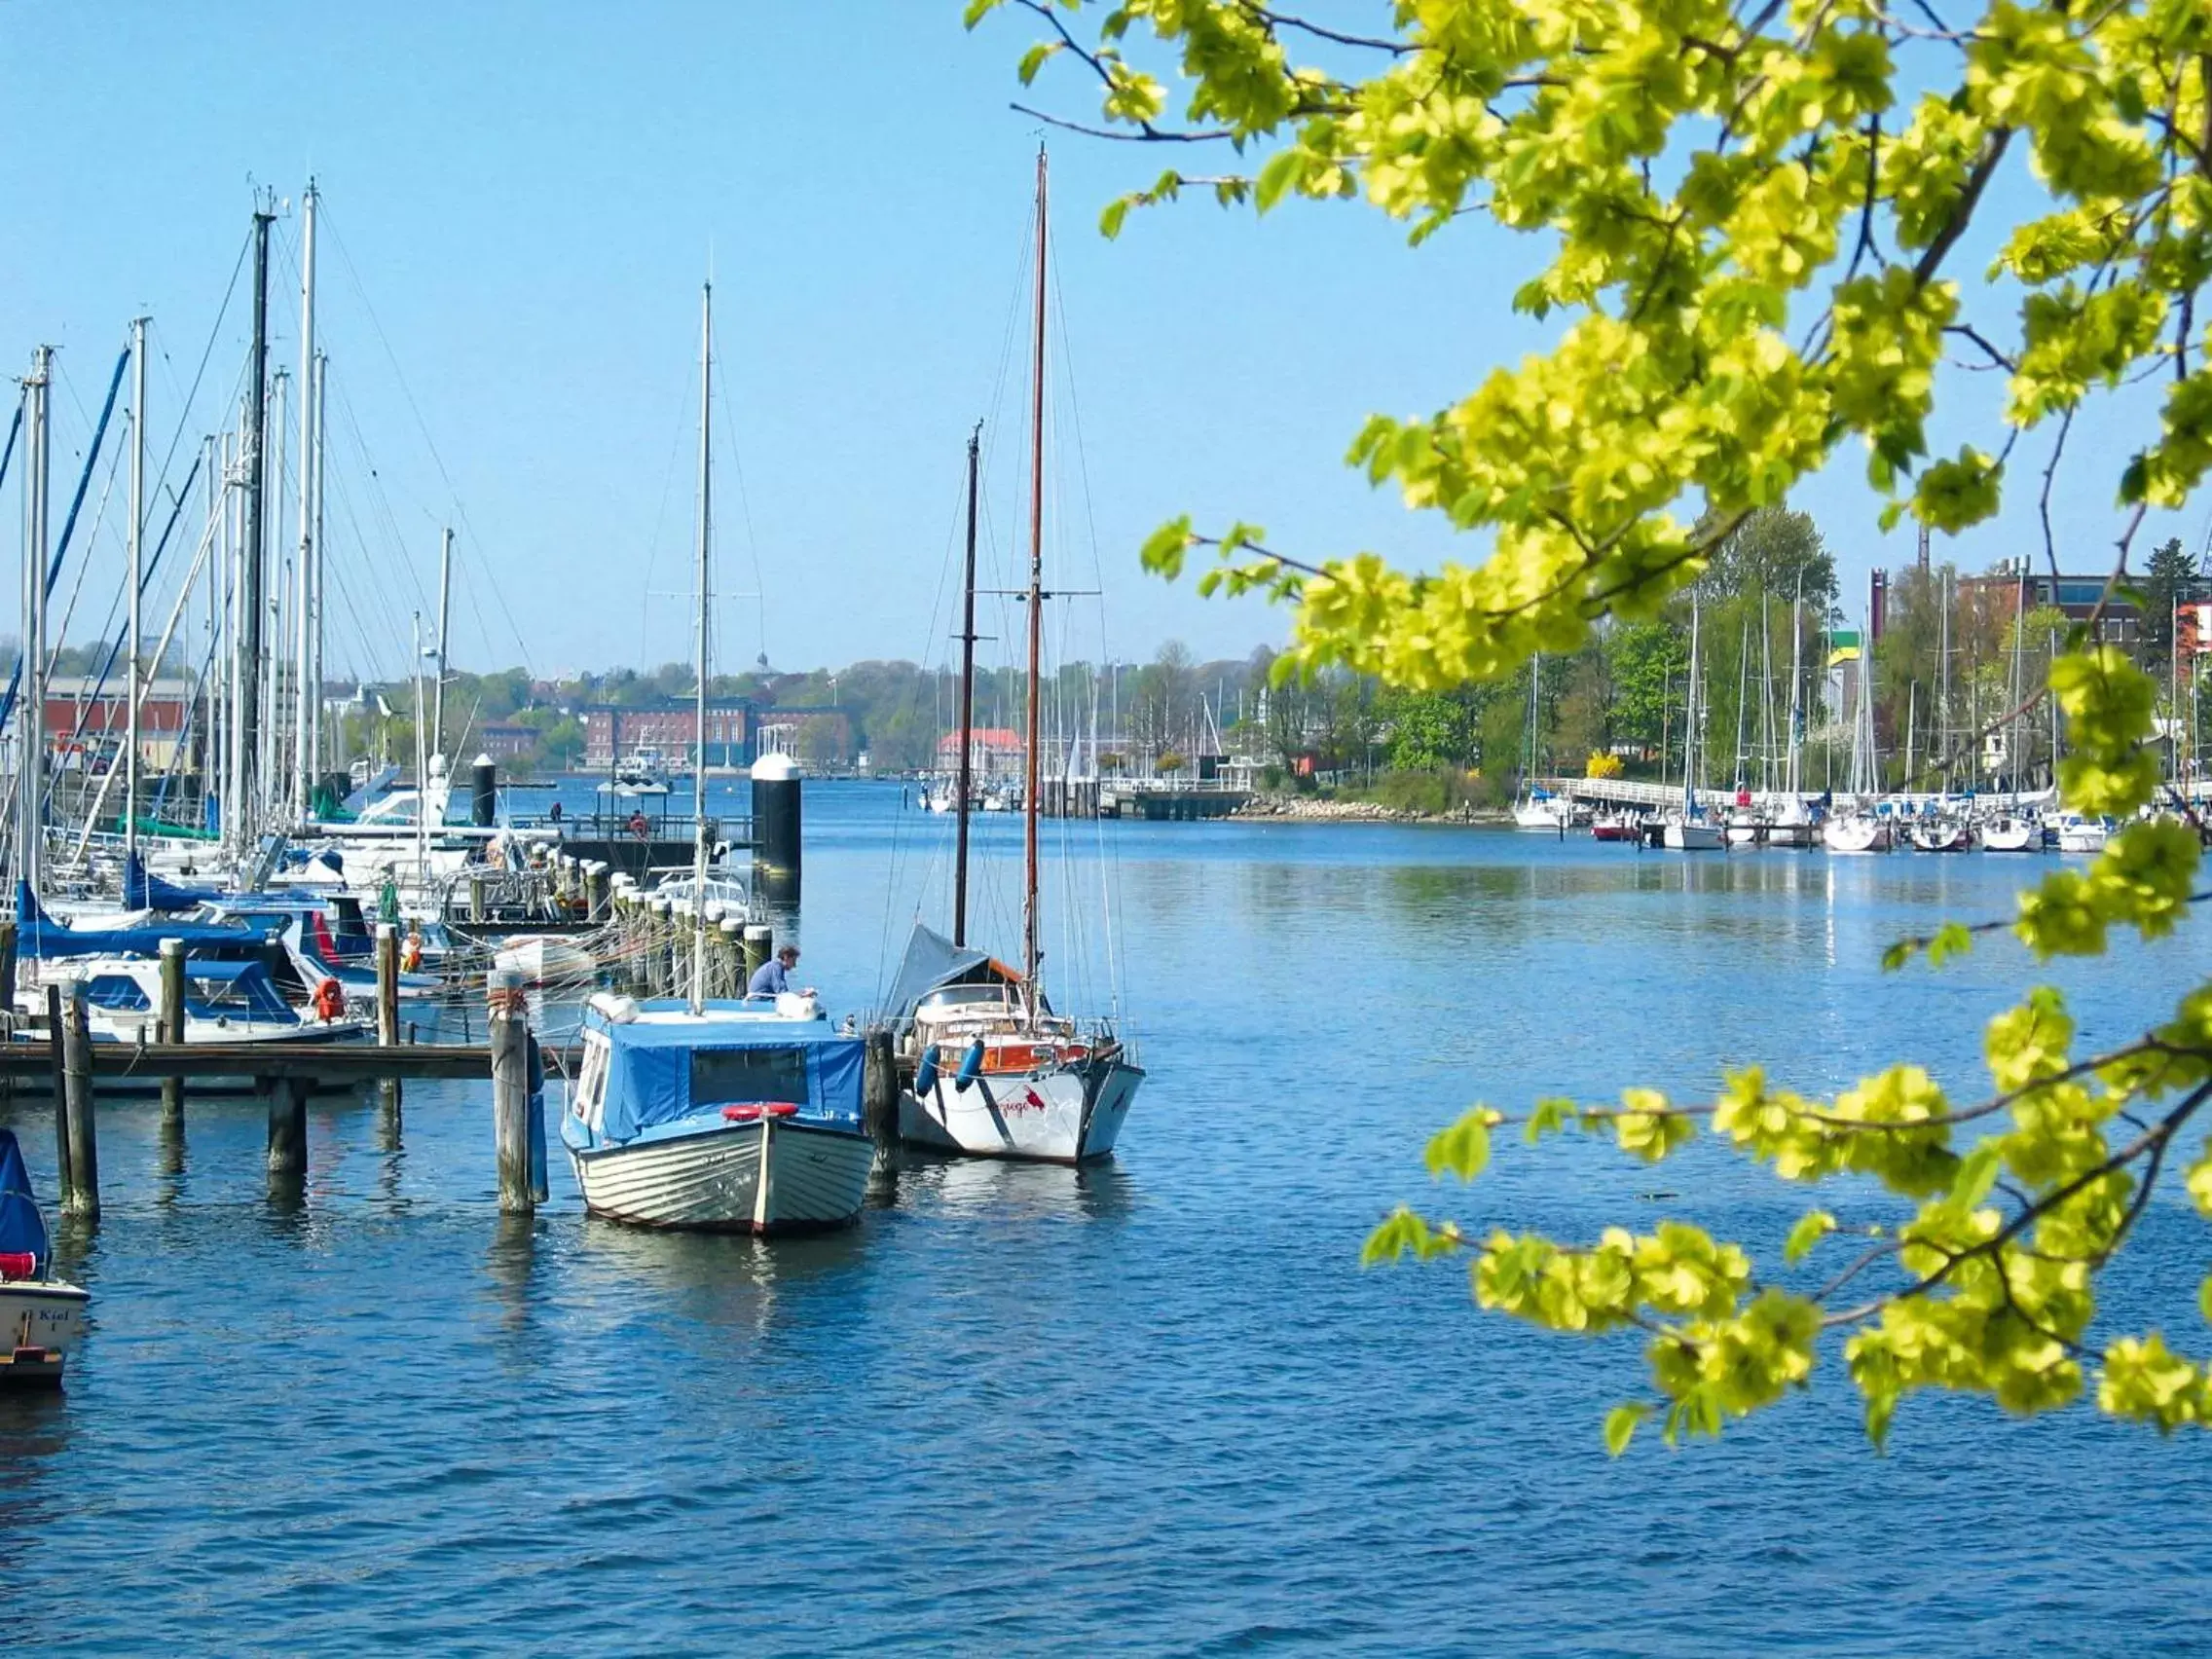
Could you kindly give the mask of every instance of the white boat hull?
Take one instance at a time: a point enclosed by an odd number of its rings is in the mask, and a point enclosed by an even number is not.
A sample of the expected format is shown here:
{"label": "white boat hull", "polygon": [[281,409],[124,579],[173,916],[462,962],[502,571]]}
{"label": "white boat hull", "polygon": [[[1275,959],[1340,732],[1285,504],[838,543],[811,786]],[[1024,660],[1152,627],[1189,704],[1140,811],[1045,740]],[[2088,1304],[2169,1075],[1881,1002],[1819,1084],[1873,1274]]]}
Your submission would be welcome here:
{"label": "white boat hull", "polygon": [[1037,1074],[981,1075],[963,1089],[954,1077],[940,1073],[925,1096],[903,1089],[900,1101],[901,1138],[918,1146],[963,1155],[1076,1163],[1110,1155],[1144,1074],[1142,1069],[1118,1061]]}
{"label": "white boat hull", "polygon": [[518,973],[526,984],[556,982],[583,984],[595,980],[599,965],[590,953],[568,939],[556,936],[526,936],[512,939],[495,953],[494,966],[498,971]]}
{"label": "white boat hull", "polygon": [[2042,831],[2040,824],[2026,821],[2007,819],[1984,824],[1981,830],[1981,843],[1984,850],[1991,852],[2014,852],[2041,851]]}
{"label": "white boat hull", "polygon": [[699,1132],[594,1150],[569,1149],[590,1213],[646,1227],[764,1234],[841,1226],[858,1218],[874,1152],[870,1140],[858,1132],[769,1119],[702,1128]]}
{"label": "white boat hull", "polygon": [[1516,828],[1524,830],[1557,833],[1565,827],[1567,810],[1563,802],[1556,807],[1553,803],[1523,803],[1513,807],[1513,812]]}
{"label": "white boat hull", "polygon": [[1822,828],[1823,846],[1831,854],[1858,855],[1889,850],[1890,827],[1873,819],[1848,818],[1826,819]]}
{"label": "white boat hull", "polygon": [[1663,844],[1668,850],[1686,851],[1723,850],[1725,843],[1721,829],[1713,825],[1697,823],[1670,822],[1663,829]]}
{"label": "white boat hull", "polygon": [[82,1334],[84,1310],[90,1299],[87,1290],[55,1280],[0,1280],[0,1355],[19,1349],[40,1349],[65,1355]]}

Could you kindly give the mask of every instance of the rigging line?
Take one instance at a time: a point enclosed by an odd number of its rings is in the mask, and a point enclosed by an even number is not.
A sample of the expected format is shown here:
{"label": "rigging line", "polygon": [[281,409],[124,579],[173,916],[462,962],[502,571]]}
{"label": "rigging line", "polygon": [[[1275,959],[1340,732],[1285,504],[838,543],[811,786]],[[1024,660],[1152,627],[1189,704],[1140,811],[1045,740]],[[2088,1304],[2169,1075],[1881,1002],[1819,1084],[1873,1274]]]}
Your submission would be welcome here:
{"label": "rigging line", "polygon": [[[159,475],[166,475],[187,427],[206,371],[233,300],[252,243],[250,229],[241,240],[239,252],[189,388],[184,394],[179,407],[178,428],[163,461]],[[162,355],[165,365],[170,362],[165,346]]]}
{"label": "rigging line", "polygon": [[742,461],[734,430],[736,405],[730,399],[721,372],[722,356],[718,351],[711,360],[711,368],[719,390],[725,417],[720,428],[736,479],[740,514],[755,584],[759,654],[766,657],[765,642],[766,590],[752,518]]}
{"label": "rigging line", "polygon": [[689,397],[690,388],[687,370],[682,397],[679,401],[680,413],[675,423],[652,528],[646,544],[645,569],[640,585],[640,631],[639,663],[642,668],[649,658],[649,624],[652,577],[665,526],[667,505],[673,489],[673,478],[685,432],[690,429]]}

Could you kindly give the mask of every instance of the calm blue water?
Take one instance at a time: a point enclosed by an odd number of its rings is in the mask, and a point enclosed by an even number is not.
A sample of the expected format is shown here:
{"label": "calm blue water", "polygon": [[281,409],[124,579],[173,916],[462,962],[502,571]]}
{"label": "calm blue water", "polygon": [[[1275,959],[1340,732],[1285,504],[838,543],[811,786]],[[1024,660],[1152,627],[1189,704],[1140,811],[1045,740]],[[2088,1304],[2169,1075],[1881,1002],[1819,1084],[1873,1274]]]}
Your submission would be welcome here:
{"label": "calm blue water", "polygon": [[[832,1653],[883,1647],[1087,1652],[1757,1653],[2203,1652],[2212,1449],[2070,1415],[2022,1424],[1972,1400],[1915,1399],[1876,1457],[1832,1355],[1818,1390],[1712,1444],[1604,1457],[1598,1423],[1641,1375],[1635,1343],[1544,1337],[1473,1310],[1456,1269],[1359,1271],[1361,1236],[1402,1196],[1478,1222],[1567,1231],[1677,1213],[1771,1242],[1796,1211],[1774,1183],[1709,1150],[1653,1173],[1579,1144],[1501,1145],[1493,1173],[1471,1192],[1432,1189],[1419,1163],[1427,1133],[1466,1104],[1649,1082],[1692,1092],[1754,1056],[1808,1089],[1906,1051],[1972,1088],[1979,1026],[2021,969],[2002,943],[1943,976],[1877,974],[1878,948],[1899,931],[2004,906],[2024,866],[1988,858],[1673,857],[1475,830],[1165,825],[1067,829],[1080,889],[1114,866],[1131,1014],[1151,1074],[1115,1164],[1095,1172],[936,1163],[849,1235],[782,1243],[646,1235],[584,1220],[566,1169],[533,1224],[497,1217],[485,1089],[413,1087],[400,1148],[384,1147],[369,1103],[317,1103],[305,1206],[271,1205],[253,1105],[193,1102],[182,1159],[165,1159],[147,1105],[103,1109],[104,1223],[69,1245],[97,1304],[63,1399],[0,1402],[0,1606],[63,1650]],[[812,790],[801,971],[838,1010],[866,1003],[941,859],[942,824],[897,811],[897,786]],[[2172,1200],[2154,1208],[2114,1287],[2129,1311],[2200,1352],[2204,1230]],[[2089,1035],[2120,1036],[2212,963],[2202,939],[2122,948],[2096,976],[2072,975]],[[989,822],[979,933],[1011,949],[1012,823]],[[51,1118],[15,1108],[41,1187],[52,1191]],[[1842,1194],[1847,1220],[1885,1213],[1873,1194]],[[1067,986],[1081,978],[1072,942],[1051,959]]]}

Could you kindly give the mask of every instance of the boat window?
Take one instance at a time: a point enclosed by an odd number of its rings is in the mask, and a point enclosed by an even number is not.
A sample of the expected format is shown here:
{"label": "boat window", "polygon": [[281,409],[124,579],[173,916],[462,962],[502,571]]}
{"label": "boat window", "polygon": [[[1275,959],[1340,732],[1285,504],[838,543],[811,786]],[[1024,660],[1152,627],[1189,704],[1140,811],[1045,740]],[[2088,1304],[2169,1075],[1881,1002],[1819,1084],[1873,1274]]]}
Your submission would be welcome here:
{"label": "boat window", "polygon": [[251,973],[226,977],[191,977],[187,985],[187,1011],[203,1017],[244,1018],[278,1023],[297,1023],[297,1016],[265,974]]}
{"label": "boat window", "polygon": [[921,1006],[926,1009],[937,1010],[960,1007],[1000,1006],[1008,1001],[1007,987],[996,983],[942,987],[926,997]]}
{"label": "boat window", "polygon": [[604,1039],[587,1036],[572,1109],[578,1119],[595,1131],[602,1127],[604,1096],[610,1064],[611,1049]]}
{"label": "boat window", "polygon": [[694,1050],[691,1058],[691,1103],[694,1108],[733,1103],[804,1102],[809,1098],[804,1050],[796,1048],[748,1048],[725,1050]]}
{"label": "boat window", "polygon": [[153,1006],[144,990],[130,977],[119,975],[101,975],[91,977],[86,988],[87,1001],[104,1009],[129,1012],[146,1012]]}

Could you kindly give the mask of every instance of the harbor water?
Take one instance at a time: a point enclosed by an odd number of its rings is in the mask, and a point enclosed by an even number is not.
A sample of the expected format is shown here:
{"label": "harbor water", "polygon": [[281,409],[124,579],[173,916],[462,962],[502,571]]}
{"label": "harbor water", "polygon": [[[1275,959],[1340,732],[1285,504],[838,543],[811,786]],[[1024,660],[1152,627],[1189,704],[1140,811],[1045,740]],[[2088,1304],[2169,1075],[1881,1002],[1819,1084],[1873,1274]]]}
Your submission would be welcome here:
{"label": "harbor water", "polygon": [[[1638,1343],[1538,1334],[1472,1308],[1460,1268],[1359,1269],[1365,1234],[1401,1198],[1467,1222],[1575,1235],[1679,1215],[1777,1253],[1806,1196],[1709,1146],[1651,1170],[1571,1137],[1533,1150],[1501,1135],[1491,1173],[1470,1190],[1433,1185],[1420,1165],[1426,1136],[1466,1106],[1648,1084],[1695,1097],[1746,1061],[1809,1091],[1910,1055],[1963,1093],[1977,1089],[1979,1027],[2032,970],[2003,938],[1945,971],[1879,972],[1883,944],[1944,918],[2004,914],[2038,858],[1664,853],[1489,830],[1335,824],[1052,825],[1046,974],[1086,1014],[1109,996],[1103,902],[1147,1080],[1115,1161],[1094,1170],[926,1162],[850,1232],[791,1240],[658,1235],[587,1220],[558,1160],[551,1203],[527,1223],[498,1216],[487,1088],[411,1084],[399,1146],[381,1142],[373,1100],[317,1097],[304,1203],[271,1204],[254,1103],[192,1100],[182,1148],[162,1144],[152,1103],[102,1104],[100,1227],[63,1234],[62,1265],[95,1295],[65,1395],[0,1400],[0,1603],[51,1651],[804,1654],[869,1650],[1641,1654],[2197,1653],[2211,1643],[2212,1444],[2106,1422],[2084,1409],[2022,1422],[1976,1399],[1913,1397],[1877,1456],[1832,1349],[1811,1391],[1713,1442],[1604,1455],[1603,1414],[1642,1389]],[[837,1014],[869,1006],[917,913],[939,922],[949,824],[903,807],[899,785],[810,785],[799,974]],[[2176,1187],[2110,1275],[2111,1330],[2157,1323],[2184,1352],[2208,1346],[2195,1303],[2207,1237]],[[2212,966],[2202,928],[2060,972],[2090,1043],[2126,1036]],[[1016,953],[1017,819],[981,819],[977,942]],[[7,1106],[43,1194],[55,1190],[51,1108]],[[1849,1223],[1897,1214],[1876,1191],[1852,1187],[1825,1198]]]}

